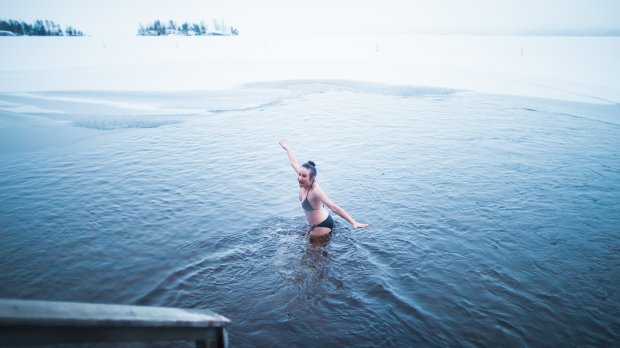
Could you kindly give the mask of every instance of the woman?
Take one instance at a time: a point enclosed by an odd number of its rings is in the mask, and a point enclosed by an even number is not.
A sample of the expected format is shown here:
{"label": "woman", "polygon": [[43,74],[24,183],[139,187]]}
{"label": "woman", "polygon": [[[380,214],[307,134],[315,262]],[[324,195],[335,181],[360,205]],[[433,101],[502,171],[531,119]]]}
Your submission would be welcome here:
{"label": "woman", "polygon": [[354,219],[343,209],[331,201],[316,181],[317,172],[315,163],[311,161],[306,162],[300,166],[295,157],[287,142],[283,139],[279,143],[287,153],[291,165],[297,174],[300,188],[299,195],[299,199],[302,203],[306,218],[311,225],[311,229],[309,235],[311,239],[329,236],[333,229],[334,223],[331,216],[324,207],[325,204],[334,212],[352,224],[353,228],[366,228],[368,224],[359,223]]}

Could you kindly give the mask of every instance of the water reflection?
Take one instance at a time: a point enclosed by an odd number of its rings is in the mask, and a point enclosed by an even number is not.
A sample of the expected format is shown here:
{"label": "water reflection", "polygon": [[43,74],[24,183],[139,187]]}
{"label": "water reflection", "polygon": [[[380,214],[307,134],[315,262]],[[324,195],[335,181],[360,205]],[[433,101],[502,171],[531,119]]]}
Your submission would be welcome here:
{"label": "water reflection", "polygon": [[328,273],[330,258],[330,253],[326,250],[326,246],[324,245],[309,244],[305,252],[301,257],[300,263],[302,270],[306,270],[309,275],[314,275],[318,279],[325,279]]}
{"label": "water reflection", "polygon": [[333,232],[326,235],[316,236],[312,236],[308,235],[309,242],[313,245],[317,246],[321,246],[323,247],[328,245],[332,237]]}

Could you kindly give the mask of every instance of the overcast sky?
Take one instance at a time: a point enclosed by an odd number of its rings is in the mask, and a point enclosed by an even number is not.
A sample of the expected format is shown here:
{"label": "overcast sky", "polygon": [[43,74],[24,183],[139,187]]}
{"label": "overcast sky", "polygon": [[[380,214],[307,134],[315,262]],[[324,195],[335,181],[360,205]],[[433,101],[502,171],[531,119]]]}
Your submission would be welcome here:
{"label": "overcast sky", "polygon": [[155,19],[196,22],[204,19],[208,24],[211,18],[224,18],[227,24],[238,28],[242,34],[274,32],[318,32],[322,33],[341,32],[380,33],[520,33],[536,31],[569,31],[618,30],[620,21],[620,0],[354,0],[232,0],[228,1],[190,0],[1,0],[0,5],[0,18],[30,21],[37,19],[51,19],[65,27],[71,24],[87,34],[96,36],[115,35],[135,35],[140,22],[144,24]]}

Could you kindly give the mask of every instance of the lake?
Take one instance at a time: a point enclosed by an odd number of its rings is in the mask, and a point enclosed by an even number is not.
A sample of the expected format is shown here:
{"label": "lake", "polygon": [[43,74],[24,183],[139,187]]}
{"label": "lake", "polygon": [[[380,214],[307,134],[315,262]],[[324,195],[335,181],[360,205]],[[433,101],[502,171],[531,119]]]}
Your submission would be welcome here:
{"label": "lake", "polygon": [[[0,94],[0,297],[150,305],[211,309],[231,319],[230,346],[612,346],[618,344],[620,257],[620,110],[618,105],[475,93],[458,89],[340,80],[309,79],[265,82],[218,90],[154,92],[60,91]],[[296,177],[277,141],[286,137],[299,160],[317,162],[318,180],[332,200],[370,228],[354,230],[338,216],[332,240],[325,246],[313,246],[307,239],[308,226],[298,200]]]}

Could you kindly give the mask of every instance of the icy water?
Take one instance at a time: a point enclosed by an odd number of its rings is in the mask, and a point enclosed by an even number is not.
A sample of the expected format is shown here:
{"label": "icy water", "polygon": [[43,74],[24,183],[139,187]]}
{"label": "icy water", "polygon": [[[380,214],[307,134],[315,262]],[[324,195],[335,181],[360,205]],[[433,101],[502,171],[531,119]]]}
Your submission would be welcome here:
{"label": "icy water", "polygon": [[[0,297],[150,305],[211,309],[230,318],[230,346],[611,346],[619,344],[620,312],[620,108],[614,104],[599,105],[476,94],[449,90],[336,81],[303,81],[256,84],[235,90],[185,93],[70,93],[0,94]],[[296,179],[277,140],[286,137],[300,161],[315,160],[319,181],[331,198],[359,221],[371,224],[368,229],[354,230],[338,216],[332,241],[326,246],[313,246],[306,238],[308,227],[298,200]]]}

